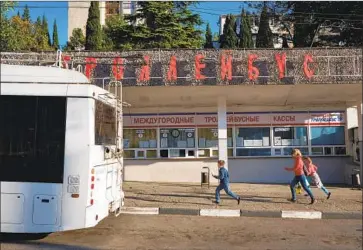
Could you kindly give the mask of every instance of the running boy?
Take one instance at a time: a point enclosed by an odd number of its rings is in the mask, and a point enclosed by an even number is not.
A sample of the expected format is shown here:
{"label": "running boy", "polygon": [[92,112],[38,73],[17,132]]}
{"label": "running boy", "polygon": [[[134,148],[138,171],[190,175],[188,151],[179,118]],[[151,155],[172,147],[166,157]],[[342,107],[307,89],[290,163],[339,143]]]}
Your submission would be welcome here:
{"label": "running boy", "polygon": [[308,174],[311,178],[313,183],[319,188],[327,195],[327,199],[329,199],[331,195],[331,191],[330,193],[324,186],[317,172],[317,166],[313,164],[311,158],[307,157],[303,157],[303,159],[306,165],[308,170]]}
{"label": "running boy", "polygon": [[232,192],[230,189],[229,182],[229,175],[228,170],[224,167],[225,163],[225,161],[221,160],[218,161],[219,174],[218,176],[214,175],[211,175],[215,178],[220,180],[220,184],[217,186],[215,195],[216,199],[216,201],[215,201],[217,205],[220,203],[220,192],[223,188],[228,195],[237,200],[238,204],[240,204],[240,197]]}

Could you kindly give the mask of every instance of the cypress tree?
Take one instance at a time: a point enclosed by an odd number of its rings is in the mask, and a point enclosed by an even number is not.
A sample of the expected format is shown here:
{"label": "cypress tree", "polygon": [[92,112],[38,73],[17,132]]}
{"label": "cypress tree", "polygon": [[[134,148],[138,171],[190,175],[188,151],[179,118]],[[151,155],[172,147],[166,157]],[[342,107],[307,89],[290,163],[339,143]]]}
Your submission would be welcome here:
{"label": "cypress tree", "polygon": [[243,9],[241,14],[241,18],[239,39],[239,47],[242,48],[253,48],[253,42],[252,38],[251,25],[250,18],[246,13],[244,9]]}
{"label": "cypress tree", "polygon": [[28,7],[28,5],[25,5],[24,11],[22,17],[23,20],[26,21],[30,21],[30,11]]}
{"label": "cypress tree", "polygon": [[205,43],[204,48],[211,48],[215,47],[213,45],[213,40],[212,33],[209,23],[207,23],[206,30],[205,39]]}
{"label": "cypress tree", "polygon": [[256,47],[259,48],[273,48],[273,35],[269,25],[269,18],[267,10],[266,2],[264,2],[264,6],[261,13],[259,28],[258,33],[256,39]]}
{"label": "cypress tree", "polygon": [[54,19],[53,30],[53,42],[52,46],[56,49],[60,48],[59,47],[59,41],[57,27],[56,19]]}
{"label": "cypress tree", "polygon": [[42,23],[43,31],[47,38],[48,42],[48,46],[50,47],[51,45],[51,41],[49,31],[48,23],[46,18],[44,14],[43,16]]}
{"label": "cypress tree", "polygon": [[20,12],[18,10],[17,15],[19,18],[20,16]]}
{"label": "cypress tree", "polygon": [[86,27],[86,38],[85,49],[88,50],[101,50],[102,48],[102,33],[100,21],[100,17],[99,2],[97,1],[92,1],[90,5]]}
{"label": "cypress tree", "polygon": [[221,43],[220,47],[230,49],[237,48],[238,42],[238,38],[235,31],[236,21],[235,17],[234,16],[230,14],[231,15],[227,15],[226,20],[224,26],[224,31],[222,36],[221,37]]}

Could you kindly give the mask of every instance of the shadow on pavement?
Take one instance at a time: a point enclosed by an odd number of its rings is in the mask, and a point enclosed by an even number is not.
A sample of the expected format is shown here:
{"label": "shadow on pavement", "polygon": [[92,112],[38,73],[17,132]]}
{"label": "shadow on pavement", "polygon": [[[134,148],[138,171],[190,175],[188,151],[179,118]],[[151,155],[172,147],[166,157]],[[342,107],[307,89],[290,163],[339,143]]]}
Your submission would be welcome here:
{"label": "shadow on pavement", "polygon": [[5,244],[12,245],[15,249],[20,246],[23,246],[34,247],[34,249],[49,249],[56,250],[67,249],[92,250],[96,250],[96,248],[84,247],[80,246],[60,244],[54,243],[48,243],[40,241],[39,240],[46,238],[46,237],[51,234],[47,233],[30,234],[26,233],[0,233],[0,243]]}
{"label": "shadow on pavement", "polygon": [[[214,199],[214,195],[203,196],[190,194],[144,194],[144,195],[156,197],[169,197],[190,198],[198,198],[212,200]],[[258,202],[266,203],[283,204],[288,204],[288,202],[273,201],[272,199],[273,197],[251,196],[241,196],[241,200],[243,201]],[[174,202],[170,201],[162,201],[153,199],[149,199],[138,197],[136,197],[126,196],[127,199],[131,199],[140,200],[151,202],[168,203],[175,203],[173,204],[180,203],[198,205],[208,205],[210,204],[202,203],[189,202],[177,201]],[[233,199],[225,194],[221,194],[221,198],[224,199]],[[282,197],[278,197],[276,198],[280,198]]]}
{"label": "shadow on pavement", "polygon": [[179,204],[177,203],[181,204],[185,204],[200,205],[211,205],[211,203],[200,203],[190,202],[176,201],[172,202],[174,201],[162,201],[153,199],[149,199],[138,197],[133,197],[129,196],[125,198],[127,199],[131,199],[143,201],[149,202],[164,203]]}
{"label": "shadow on pavement", "polygon": [[6,242],[9,244],[14,246],[14,249],[16,249],[16,247],[22,245],[20,246],[34,247],[34,249],[38,249],[61,250],[96,250],[97,248],[86,247],[80,246],[71,245],[52,243],[36,242],[26,241],[22,241],[20,242]]}

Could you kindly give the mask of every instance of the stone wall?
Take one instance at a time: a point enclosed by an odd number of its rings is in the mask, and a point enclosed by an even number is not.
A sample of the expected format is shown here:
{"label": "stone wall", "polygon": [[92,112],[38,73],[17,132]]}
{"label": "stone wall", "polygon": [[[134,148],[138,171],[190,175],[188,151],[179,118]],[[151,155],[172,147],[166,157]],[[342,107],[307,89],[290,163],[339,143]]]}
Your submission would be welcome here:
{"label": "stone wall", "polygon": [[[112,81],[116,77],[120,77],[124,86],[151,85],[183,85],[187,86],[194,85],[222,85],[245,84],[303,84],[310,83],[319,84],[360,83],[362,79],[362,49],[339,49],[334,48],[328,49],[322,49],[246,50],[151,50],[116,52],[63,52],[63,66],[70,68],[79,68],[98,85]],[[1,53],[2,63],[37,65],[51,64],[56,61],[56,53]],[[174,57],[174,68],[172,57]]]}

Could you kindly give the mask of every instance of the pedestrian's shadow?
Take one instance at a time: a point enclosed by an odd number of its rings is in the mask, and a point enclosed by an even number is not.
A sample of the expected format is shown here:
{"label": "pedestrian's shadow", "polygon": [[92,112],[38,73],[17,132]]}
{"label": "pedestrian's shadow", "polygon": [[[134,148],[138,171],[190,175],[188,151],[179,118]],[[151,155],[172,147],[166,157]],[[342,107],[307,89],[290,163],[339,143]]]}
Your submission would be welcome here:
{"label": "pedestrian's shadow", "polygon": [[[198,198],[212,200],[214,199],[214,195],[204,195],[184,194],[144,194],[155,197],[161,196],[159,197],[169,197],[188,198]],[[244,201],[254,202],[267,203],[284,204],[288,204],[288,202],[273,201],[272,198],[277,198],[281,199],[281,197],[273,197],[245,196],[247,197],[241,196],[241,200]],[[155,199],[149,199],[137,197],[134,197],[126,196],[127,199],[131,199],[142,200],[151,202],[168,203],[183,203],[199,205],[205,205],[205,203],[186,202],[182,201],[177,201],[173,202],[167,201],[163,201]],[[234,199],[225,194],[221,194],[221,198],[224,199],[232,199],[230,200]]]}
{"label": "pedestrian's shadow", "polygon": [[175,201],[167,201],[154,199],[150,199],[139,197],[135,197],[130,196],[126,197],[126,200],[136,200],[150,202],[161,203],[178,204],[184,204],[201,205],[210,205],[210,203],[193,202]]}

